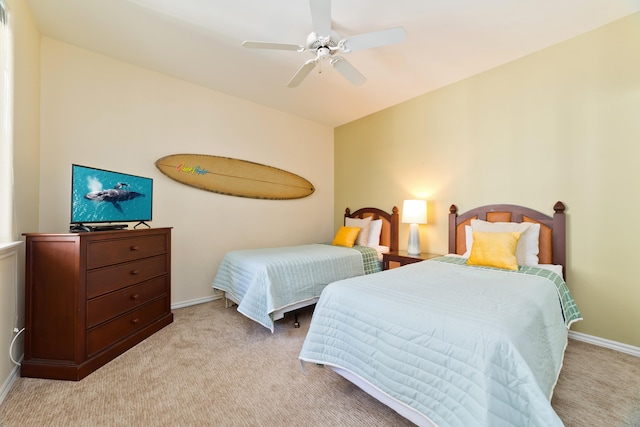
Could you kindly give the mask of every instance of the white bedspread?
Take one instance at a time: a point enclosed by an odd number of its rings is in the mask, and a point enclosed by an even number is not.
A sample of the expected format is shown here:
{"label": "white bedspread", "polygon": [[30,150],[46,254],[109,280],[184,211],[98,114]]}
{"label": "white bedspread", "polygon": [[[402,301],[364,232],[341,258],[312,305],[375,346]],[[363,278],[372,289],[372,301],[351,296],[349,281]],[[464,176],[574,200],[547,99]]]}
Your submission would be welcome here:
{"label": "white bedspread", "polygon": [[344,247],[321,244],[311,244],[299,246],[231,251],[226,254],[215,277],[212,287],[230,294],[234,300],[239,301],[238,311],[274,332],[272,312],[319,296],[326,285],[334,281],[365,274],[365,269],[361,252],[357,250]]}
{"label": "white bedspread", "polygon": [[309,331],[300,354],[301,361],[333,366],[348,371],[402,404],[414,408],[440,427],[451,426],[562,426],[561,422],[549,403],[561,368],[568,334],[556,285],[545,277],[457,265],[433,260],[414,264],[372,275],[340,281],[326,287],[315,309]]}

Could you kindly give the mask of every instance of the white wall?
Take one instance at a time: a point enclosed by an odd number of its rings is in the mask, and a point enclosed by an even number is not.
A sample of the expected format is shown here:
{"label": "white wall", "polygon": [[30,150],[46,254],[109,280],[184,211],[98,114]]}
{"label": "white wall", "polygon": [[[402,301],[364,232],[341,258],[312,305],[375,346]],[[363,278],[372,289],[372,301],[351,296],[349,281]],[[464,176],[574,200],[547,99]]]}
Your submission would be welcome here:
{"label": "white wall", "polygon": [[[174,305],[208,298],[212,295],[211,284],[218,266],[225,253],[232,249],[286,245],[330,240],[333,236],[333,129],[119,61],[48,38],[42,38],[42,56],[40,220],[39,232],[63,232],[68,230],[70,197],[70,165],[74,163],[154,178],[154,210],[153,227],[173,226],[172,301]],[[183,185],[171,180],[156,169],[154,162],[161,157],[176,153],[193,153],[226,156],[274,166],[300,175],[312,182],[317,191],[303,199],[281,201],[249,199],[215,194]]]}
{"label": "white wall", "polygon": [[[16,220],[18,234],[35,229],[38,225],[39,145],[40,51],[40,36],[30,11],[23,0],[5,0],[9,9],[11,25],[13,29],[14,73],[14,96],[13,129],[14,143],[13,164]],[[0,358],[0,401],[18,373],[18,368],[9,358],[9,348],[11,339],[15,336],[12,329],[17,328],[21,329],[24,325],[24,246],[20,245],[12,250],[0,253],[0,346],[2,350]],[[13,356],[17,359],[22,355],[23,337],[19,336],[14,345]]]}

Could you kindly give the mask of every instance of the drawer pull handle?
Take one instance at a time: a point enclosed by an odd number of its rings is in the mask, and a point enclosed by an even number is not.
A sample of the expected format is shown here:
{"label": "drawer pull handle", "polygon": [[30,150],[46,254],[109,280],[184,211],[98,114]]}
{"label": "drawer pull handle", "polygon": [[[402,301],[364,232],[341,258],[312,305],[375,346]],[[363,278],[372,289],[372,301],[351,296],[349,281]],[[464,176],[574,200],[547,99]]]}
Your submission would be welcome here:
{"label": "drawer pull handle", "polygon": [[137,318],[133,319],[131,321],[132,324],[135,324],[139,323],[139,319]]}
{"label": "drawer pull handle", "polygon": [[137,270],[131,270],[130,274],[133,275],[138,275],[139,273],[139,271]]}
{"label": "drawer pull handle", "polygon": [[131,295],[131,299],[135,301],[139,299],[139,295],[137,294],[133,294],[135,295]]}
{"label": "drawer pull handle", "polygon": [[130,247],[131,251],[137,251],[139,250],[139,246],[135,245],[133,245]]}

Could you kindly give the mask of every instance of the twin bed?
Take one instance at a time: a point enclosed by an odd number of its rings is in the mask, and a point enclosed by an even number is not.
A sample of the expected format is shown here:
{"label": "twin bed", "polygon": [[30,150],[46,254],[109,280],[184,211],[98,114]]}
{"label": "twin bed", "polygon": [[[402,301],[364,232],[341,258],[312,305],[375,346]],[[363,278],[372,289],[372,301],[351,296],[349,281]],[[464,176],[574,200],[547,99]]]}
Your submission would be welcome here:
{"label": "twin bed", "polygon": [[[455,206],[450,209],[450,255],[371,275],[334,282],[325,288],[315,308],[310,328],[299,356],[305,370],[308,363],[327,366],[416,424],[427,426],[561,426],[562,422],[551,407],[550,401],[562,364],[570,325],[581,318],[562,277],[565,267],[565,206],[558,202],[552,217],[530,209],[511,205],[484,206],[459,215]],[[504,263],[501,245],[508,246],[509,262],[500,268],[488,265]],[[474,260],[475,265],[467,265],[468,260]]]}
{"label": "twin bed", "polygon": [[274,332],[274,322],[284,317],[285,314],[316,303],[324,287],[334,281],[381,271],[381,253],[398,249],[398,209],[394,206],[391,212],[371,207],[364,207],[352,213],[348,207],[345,211],[344,220],[345,226],[360,227],[359,240],[352,248],[324,243],[286,247],[231,251],[226,254],[218,270],[212,286],[217,291],[223,292],[226,300],[236,304],[239,312]]}
{"label": "twin bed", "polygon": [[[564,281],[566,270],[565,207],[558,201],[552,216],[524,207],[512,205],[488,205],[459,214],[453,205],[449,215],[449,255],[373,274],[358,274],[313,286],[309,298],[299,296],[294,287],[308,288],[313,268],[284,262],[276,265],[252,262],[250,267],[221,265],[222,276],[248,276],[250,280],[238,290],[225,285],[217,277],[213,287],[223,290],[228,298],[237,303],[239,311],[273,330],[273,323],[282,313],[301,306],[316,303],[312,320],[299,357],[304,370],[309,364],[327,366],[416,424],[423,426],[561,426],[562,422],[551,407],[551,397],[561,369],[570,325],[582,318]],[[386,218],[385,237],[380,239],[392,250],[397,250],[397,208],[390,215],[373,207],[354,212],[353,217],[372,216]],[[282,275],[295,278],[285,286],[295,297],[276,304],[270,281],[281,266]],[[257,289],[258,310],[245,308],[251,286]],[[266,257],[273,261],[281,260],[280,255]],[[352,216],[347,209],[345,221]]]}

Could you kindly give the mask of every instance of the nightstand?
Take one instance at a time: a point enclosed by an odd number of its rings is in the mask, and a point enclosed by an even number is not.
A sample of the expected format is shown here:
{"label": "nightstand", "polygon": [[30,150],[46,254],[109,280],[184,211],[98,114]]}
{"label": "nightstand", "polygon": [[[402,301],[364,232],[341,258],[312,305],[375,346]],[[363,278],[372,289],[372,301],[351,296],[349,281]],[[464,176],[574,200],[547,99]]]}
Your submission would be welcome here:
{"label": "nightstand", "polygon": [[383,270],[387,270],[391,268],[389,263],[391,262],[399,264],[398,266],[402,266],[408,264],[414,263],[442,256],[438,254],[422,253],[418,255],[409,255],[406,250],[404,251],[396,251],[385,253],[383,253]]}

